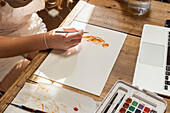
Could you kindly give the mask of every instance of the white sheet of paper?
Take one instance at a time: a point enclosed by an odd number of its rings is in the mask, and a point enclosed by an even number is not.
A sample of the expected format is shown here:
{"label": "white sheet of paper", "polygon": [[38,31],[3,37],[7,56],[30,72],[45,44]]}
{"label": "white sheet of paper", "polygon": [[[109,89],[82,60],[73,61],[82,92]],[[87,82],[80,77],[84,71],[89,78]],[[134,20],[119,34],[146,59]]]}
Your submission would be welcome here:
{"label": "white sheet of paper", "polygon": [[[39,70],[45,74],[47,78],[49,78],[57,81],[64,84],[96,95],[100,96],[108,77],[117,58],[121,49],[125,39],[126,39],[127,34],[122,33],[111,30],[80,22],[76,21],[73,21],[70,26],[70,27],[74,27],[77,29],[82,29],[85,31],[89,32],[89,34],[83,34],[89,36],[89,35],[96,36],[101,38],[106,41],[105,42],[109,44],[109,47],[103,47],[92,42],[87,41],[86,39],[82,39],[82,42],[77,47],[73,48],[68,51],[64,53],[62,53],[58,51],[53,50],[48,56],[39,68]],[[77,51],[79,52],[75,52],[75,50]]]}
{"label": "white sheet of paper", "polygon": [[[79,94],[63,88],[46,84],[34,84],[26,83],[24,86],[13,101],[11,102],[19,105],[24,105],[28,107],[34,108],[36,109],[45,111],[49,113],[94,113],[95,109],[97,108],[96,103],[92,98],[82,95]],[[28,113],[28,112],[21,109],[15,107],[11,105],[9,105],[7,109],[6,109],[4,113]],[[75,112],[74,107],[78,107],[78,111],[76,111]]]}

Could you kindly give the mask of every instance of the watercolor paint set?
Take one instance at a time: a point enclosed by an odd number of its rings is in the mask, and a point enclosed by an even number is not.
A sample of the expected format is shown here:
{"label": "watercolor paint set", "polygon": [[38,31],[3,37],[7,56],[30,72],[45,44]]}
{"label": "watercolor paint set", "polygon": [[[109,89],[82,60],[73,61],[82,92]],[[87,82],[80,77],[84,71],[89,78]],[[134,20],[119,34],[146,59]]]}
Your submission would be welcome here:
{"label": "watercolor paint set", "polygon": [[151,92],[143,89],[143,90],[136,86],[136,87],[129,84],[123,81],[120,80],[115,83],[115,84],[104,99],[95,112],[96,113],[164,113],[167,106],[166,100],[165,102],[163,99],[163,98],[154,93]]}

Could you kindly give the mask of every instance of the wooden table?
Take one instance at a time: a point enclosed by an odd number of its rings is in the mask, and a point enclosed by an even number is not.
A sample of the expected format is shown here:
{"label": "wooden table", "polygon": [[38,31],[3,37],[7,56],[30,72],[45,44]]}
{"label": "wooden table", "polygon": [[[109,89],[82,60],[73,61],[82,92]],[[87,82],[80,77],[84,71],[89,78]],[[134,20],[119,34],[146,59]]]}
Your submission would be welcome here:
{"label": "wooden table", "polygon": [[[129,83],[132,83],[135,67],[137,57],[139,48],[140,41],[142,30],[144,24],[151,24],[155,25],[164,26],[165,22],[166,19],[170,19],[170,4],[157,1],[152,1],[151,9],[151,13],[147,16],[143,17],[134,16],[130,14],[127,10],[127,2],[125,1],[111,0],[88,0],[88,4],[90,4],[94,6],[93,11],[88,21],[88,23],[99,26],[126,33],[128,34],[128,35],[123,46],[116,62],[113,68],[105,86],[100,97],[72,88],[68,86],[63,86],[66,88],[84,95],[86,95],[100,101],[105,97],[108,92],[117,80],[123,80]],[[51,51],[41,51],[33,60],[22,73],[17,80],[12,86],[5,94],[0,100],[0,112],[3,112],[11,101],[12,101],[23,86],[24,84],[27,80],[31,80],[35,81],[41,78],[33,74],[49,53]],[[78,3],[72,11],[68,16],[63,22],[60,26],[66,26],[70,24],[73,20],[77,19],[78,21],[82,21],[84,19],[80,17],[78,18],[78,17],[80,13],[83,9],[86,11],[87,2],[85,0],[83,1],[79,1]],[[167,101],[168,105],[170,104],[170,98],[165,97],[163,98]],[[170,113],[170,106],[168,106],[167,105],[166,113]],[[53,82],[55,81],[51,81],[49,82]]]}

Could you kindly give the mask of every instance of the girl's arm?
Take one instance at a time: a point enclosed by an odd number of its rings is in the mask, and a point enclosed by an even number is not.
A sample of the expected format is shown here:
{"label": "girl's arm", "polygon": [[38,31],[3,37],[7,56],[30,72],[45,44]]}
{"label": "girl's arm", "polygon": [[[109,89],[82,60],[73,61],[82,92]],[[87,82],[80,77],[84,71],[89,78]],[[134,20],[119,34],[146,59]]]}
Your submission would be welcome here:
{"label": "girl's arm", "polygon": [[[84,31],[80,31],[76,33],[70,34],[72,33],[65,35],[67,34],[56,34],[55,31],[51,31],[44,34],[40,34],[24,37],[8,37],[0,36],[0,58],[11,57],[11,56],[15,56],[27,53],[36,51],[43,50],[50,48],[58,50],[66,50],[74,46],[78,45],[81,41],[82,36],[83,32]],[[46,46],[45,41],[46,41],[48,48]],[[43,37],[45,36],[45,38]]]}
{"label": "girl's arm", "polygon": [[31,52],[39,50],[46,49],[44,43],[43,38],[43,34],[38,34],[40,35],[34,35],[26,37],[10,37],[0,36],[0,58],[15,56]]}

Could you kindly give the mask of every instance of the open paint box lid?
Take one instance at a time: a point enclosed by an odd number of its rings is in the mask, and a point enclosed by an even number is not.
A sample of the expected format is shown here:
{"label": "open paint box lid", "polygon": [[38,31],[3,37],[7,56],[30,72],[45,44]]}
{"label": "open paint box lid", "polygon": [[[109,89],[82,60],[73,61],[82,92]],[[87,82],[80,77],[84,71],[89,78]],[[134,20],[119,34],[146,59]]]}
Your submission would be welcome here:
{"label": "open paint box lid", "polygon": [[115,84],[111,89],[104,99],[95,112],[96,113],[164,113],[165,110],[167,106],[166,100],[165,102],[162,97],[161,97],[156,94],[146,90],[142,90],[137,87],[135,87],[123,81],[120,80],[115,83]]}

